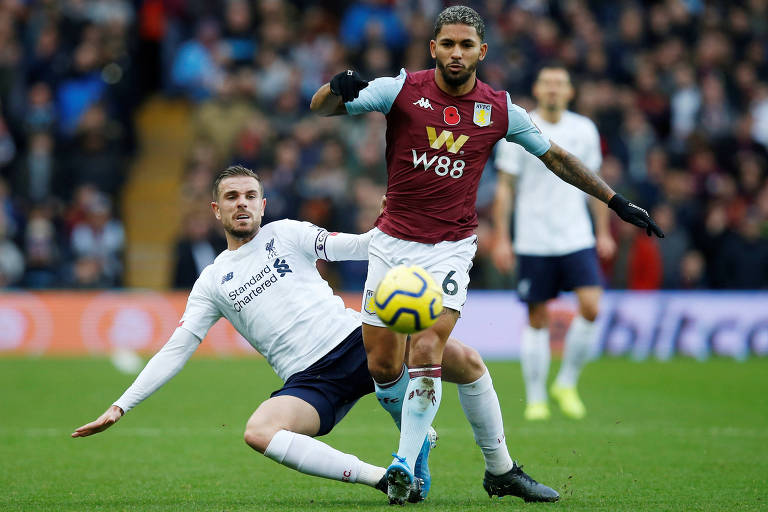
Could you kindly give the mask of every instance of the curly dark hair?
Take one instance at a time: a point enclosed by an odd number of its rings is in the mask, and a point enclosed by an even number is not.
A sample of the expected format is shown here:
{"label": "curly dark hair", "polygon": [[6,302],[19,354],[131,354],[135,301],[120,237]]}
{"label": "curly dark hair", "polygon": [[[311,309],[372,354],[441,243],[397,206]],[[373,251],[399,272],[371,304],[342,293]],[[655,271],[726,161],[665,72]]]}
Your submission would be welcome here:
{"label": "curly dark hair", "polygon": [[474,27],[481,41],[484,41],[484,22],[478,13],[473,9],[468,6],[452,6],[445,9],[438,15],[434,27],[434,37],[436,38],[438,34],[444,25],[455,24],[462,24]]}

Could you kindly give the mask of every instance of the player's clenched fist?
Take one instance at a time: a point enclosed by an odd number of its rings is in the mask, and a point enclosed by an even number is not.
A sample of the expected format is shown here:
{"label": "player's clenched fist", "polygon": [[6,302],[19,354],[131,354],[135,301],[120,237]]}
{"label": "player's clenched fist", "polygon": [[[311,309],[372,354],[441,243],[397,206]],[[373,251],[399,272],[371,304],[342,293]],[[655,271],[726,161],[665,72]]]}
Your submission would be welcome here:
{"label": "player's clenched fist", "polygon": [[665,237],[662,231],[650,217],[647,211],[630,202],[620,194],[616,193],[609,201],[608,206],[616,212],[621,219],[625,221],[645,229],[648,236],[654,234],[660,238]]}
{"label": "player's clenched fist", "polygon": [[345,103],[353,100],[358,97],[359,91],[368,86],[368,81],[362,79],[356,71],[350,70],[346,70],[334,76],[330,82],[330,87],[331,93],[342,98]]}

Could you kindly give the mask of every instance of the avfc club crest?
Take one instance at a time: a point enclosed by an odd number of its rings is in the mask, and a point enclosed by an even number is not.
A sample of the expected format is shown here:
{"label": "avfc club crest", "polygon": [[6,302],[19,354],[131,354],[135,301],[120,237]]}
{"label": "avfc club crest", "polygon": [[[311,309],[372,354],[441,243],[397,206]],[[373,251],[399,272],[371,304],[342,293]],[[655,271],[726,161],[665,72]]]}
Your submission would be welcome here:
{"label": "avfc club crest", "polygon": [[375,315],[374,304],[374,290],[366,290],[364,299],[363,304],[363,311],[371,315]]}
{"label": "avfc club crest", "polygon": [[491,123],[491,112],[492,106],[491,104],[481,103],[475,102],[474,106],[473,123],[481,127],[489,126]]}

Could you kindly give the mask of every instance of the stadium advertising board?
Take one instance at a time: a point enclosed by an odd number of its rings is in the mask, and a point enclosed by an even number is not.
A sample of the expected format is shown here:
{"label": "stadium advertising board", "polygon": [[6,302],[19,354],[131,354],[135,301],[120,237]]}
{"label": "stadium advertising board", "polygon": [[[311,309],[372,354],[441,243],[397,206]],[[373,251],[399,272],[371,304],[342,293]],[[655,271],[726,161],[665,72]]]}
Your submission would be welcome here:
{"label": "stadium advertising board", "polygon": [[[627,356],[640,360],[650,357],[665,359],[677,354],[704,359],[714,354],[742,359],[752,355],[768,356],[768,292],[607,292],[603,298],[599,340],[595,354]],[[106,354],[117,348],[125,348],[148,354],[160,349],[176,327],[185,307],[187,294],[183,292],[158,293],[154,292],[7,292],[0,295],[0,355],[65,355]],[[471,292],[453,336],[475,347],[488,359],[518,359],[520,335],[526,320],[526,310],[511,292]],[[211,330],[197,353],[212,355],[256,355],[253,350],[226,321],[221,320]],[[566,296],[550,303],[552,350],[558,351],[568,326],[575,313],[574,297]],[[347,293],[343,297],[348,307],[359,309],[360,295]]]}

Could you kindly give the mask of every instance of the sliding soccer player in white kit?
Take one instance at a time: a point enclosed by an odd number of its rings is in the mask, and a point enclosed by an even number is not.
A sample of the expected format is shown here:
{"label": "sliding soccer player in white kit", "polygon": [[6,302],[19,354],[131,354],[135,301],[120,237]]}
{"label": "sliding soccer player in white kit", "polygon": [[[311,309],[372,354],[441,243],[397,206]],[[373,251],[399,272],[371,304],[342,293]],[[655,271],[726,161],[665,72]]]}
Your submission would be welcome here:
{"label": "sliding soccer player in white kit", "polygon": [[[329,433],[359,398],[375,390],[366,362],[359,312],[347,309],[316,270],[315,260],[367,259],[371,233],[360,235],[332,233],[306,222],[282,220],[259,227],[266,203],[259,178],[251,171],[238,165],[222,170],[214,184],[212,209],[225,228],[229,248],[202,272],[195,284],[178,328],[124,394],[98,419],[75,430],[71,437],[85,437],[105,430],[180,371],[215,322],[223,316],[260,352],[285,383],[258,407],[246,424],[245,443],[277,462],[307,474],[347,482],[367,484],[387,493],[384,468],[368,464],[312,438]],[[459,399],[486,461],[486,471],[513,464],[506,447],[500,406],[488,371],[476,351],[451,338],[444,353],[443,364],[446,380],[457,383]],[[420,502],[430,489],[427,459],[435,437],[431,431],[423,443],[420,469],[407,500]],[[385,407],[399,426],[404,387],[398,404],[389,403]]]}

